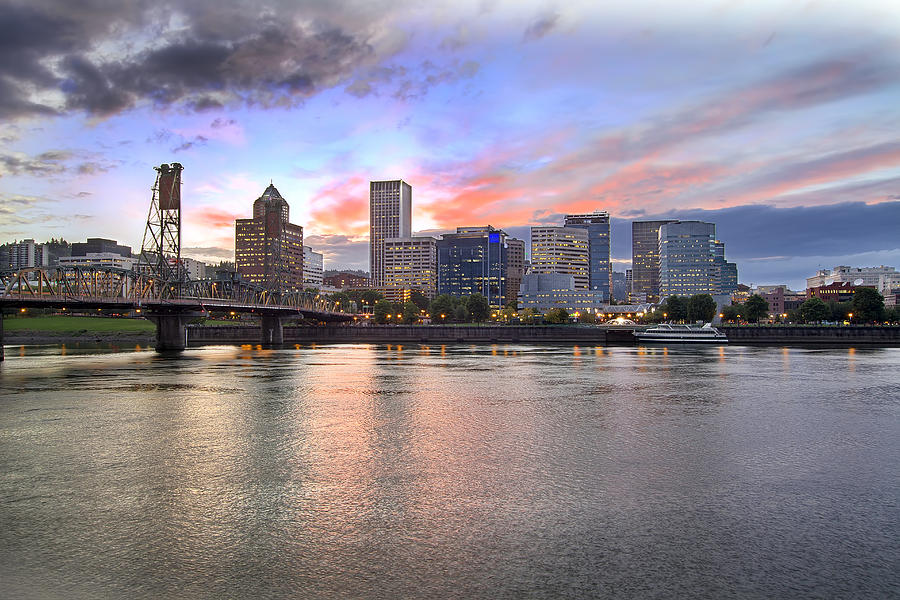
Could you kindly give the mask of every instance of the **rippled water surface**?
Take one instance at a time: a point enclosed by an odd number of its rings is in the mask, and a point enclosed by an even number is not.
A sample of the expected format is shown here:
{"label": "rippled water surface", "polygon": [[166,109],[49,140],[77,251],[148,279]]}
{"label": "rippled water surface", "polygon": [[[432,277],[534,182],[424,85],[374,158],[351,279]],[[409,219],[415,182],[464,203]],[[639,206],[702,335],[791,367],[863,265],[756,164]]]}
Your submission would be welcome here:
{"label": "rippled water surface", "polygon": [[541,346],[441,346],[331,345],[269,350],[252,347],[205,347],[168,357],[146,351],[102,352],[10,347],[0,369],[0,596],[14,598],[586,598],[886,598],[900,595],[900,349],[664,348]]}

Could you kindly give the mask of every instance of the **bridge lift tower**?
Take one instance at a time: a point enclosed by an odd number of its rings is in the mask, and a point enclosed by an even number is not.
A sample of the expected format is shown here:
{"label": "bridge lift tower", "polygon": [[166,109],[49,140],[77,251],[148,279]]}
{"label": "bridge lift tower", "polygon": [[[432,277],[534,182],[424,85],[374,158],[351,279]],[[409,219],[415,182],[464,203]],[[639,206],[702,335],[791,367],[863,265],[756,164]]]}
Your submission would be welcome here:
{"label": "bridge lift tower", "polygon": [[[158,174],[152,190],[152,197],[144,234],[138,270],[152,279],[152,295],[157,301],[178,299],[182,296],[186,275],[181,259],[181,174],[183,167],[179,162],[154,167]],[[183,350],[186,345],[186,322],[192,316],[190,311],[176,305],[167,307],[159,305],[145,315],[157,324],[156,350]]]}
{"label": "bridge lift tower", "polygon": [[152,191],[152,196],[143,239],[138,269],[154,278],[154,295],[159,298],[177,296],[185,279],[185,270],[182,265],[180,253],[181,243],[181,174],[183,167],[179,162],[153,168],[158,172]]}

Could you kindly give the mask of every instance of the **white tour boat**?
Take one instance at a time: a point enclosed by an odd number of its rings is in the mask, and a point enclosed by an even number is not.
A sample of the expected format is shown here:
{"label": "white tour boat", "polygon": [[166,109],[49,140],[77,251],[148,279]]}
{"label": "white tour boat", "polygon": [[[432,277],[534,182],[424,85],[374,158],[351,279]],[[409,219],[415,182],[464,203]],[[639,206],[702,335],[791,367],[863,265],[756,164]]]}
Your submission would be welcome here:
{"label": "white tour boat", "polygon": [[728,343],[727,335],[707,323],[703,327],[697,328],[686,325],[661,324],[643,331],[635,331],[634,336],[640,342],[667,342],[690,343]]}

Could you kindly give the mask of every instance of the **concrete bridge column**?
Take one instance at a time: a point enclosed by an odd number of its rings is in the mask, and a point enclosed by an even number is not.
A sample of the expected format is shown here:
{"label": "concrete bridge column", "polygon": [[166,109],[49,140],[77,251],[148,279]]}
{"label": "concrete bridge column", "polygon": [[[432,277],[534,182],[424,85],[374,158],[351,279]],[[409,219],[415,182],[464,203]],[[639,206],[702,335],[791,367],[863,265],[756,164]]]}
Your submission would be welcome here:
{"label": "concrete bridge column", "polygon": [[261,340],[263,344],[269,344],[278,345],[283,344],[283,326],[281,317],[274,315],[267,315],[263,314],[261,320]]}
{"label": "concrete bridge column", "polygon": [[187,318],[183,315],[174,314],[172,315],[155,315],[151,318],[155,321],[157,329],[156,344],[155,350],[159,351],[183,351],[186,346],[186,322]]}

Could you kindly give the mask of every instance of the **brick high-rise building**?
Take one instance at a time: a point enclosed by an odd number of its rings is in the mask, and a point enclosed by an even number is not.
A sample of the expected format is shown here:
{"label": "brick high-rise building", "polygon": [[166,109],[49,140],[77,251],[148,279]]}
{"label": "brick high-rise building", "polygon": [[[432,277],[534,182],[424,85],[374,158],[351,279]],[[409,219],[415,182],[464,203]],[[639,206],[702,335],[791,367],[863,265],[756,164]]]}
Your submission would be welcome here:
{"label": "brick high-rise building", "polygon": [[507,238],[507,266],[506,297],[503,303],[517,302],[522,281],[525,274],[525,265],[526,247],[524,241],[514,238]]}
{"label": "brick high-rise building", "polygon": [[375,287],[385,286],[384,243],[386,239],[411,238],[412,189],[409,184],[401,180],[391,180],[389,181],[370,181],[370,244],[369,259],[371,283]]}
{"label": "brick high-rise building", "polygon": [[303,227],[289,223],[289,204],[271,183],[253,205],[253,218],[235,220],[235,260],[236,270],[244,280],[278,291],[298,291],[303,289]]}

